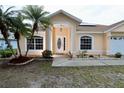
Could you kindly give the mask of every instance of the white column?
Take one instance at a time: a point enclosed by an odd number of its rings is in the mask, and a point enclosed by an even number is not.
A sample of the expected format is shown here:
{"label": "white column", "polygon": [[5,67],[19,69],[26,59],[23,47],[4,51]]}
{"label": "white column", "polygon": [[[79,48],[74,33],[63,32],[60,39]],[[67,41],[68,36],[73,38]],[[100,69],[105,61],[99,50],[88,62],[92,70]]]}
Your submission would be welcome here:
{"label": "white column", "polygon": [[110,40],[112,39],[110,39],[112,35],[111,36],[111,32],[110,31],[107,35],[107,47],[106,45],[107,49],[107,55],[110,55],[110,51],[111,53],[110,48]]}
{"label": "white column", "polygon": [[51,35],[51,31],[50,27],[49,27],[46,32],[46,48],[47,50],[51,50],[51,40],[52,42],[51,38],[52,40]]}
{"label": "white column", "polygon": [[74,30],[73,32],[71,28],[71,39],[70,37],[71,41],[71,50],[70,50],[73,54],[74,50],[74,41],[75,43],[74,34]]}

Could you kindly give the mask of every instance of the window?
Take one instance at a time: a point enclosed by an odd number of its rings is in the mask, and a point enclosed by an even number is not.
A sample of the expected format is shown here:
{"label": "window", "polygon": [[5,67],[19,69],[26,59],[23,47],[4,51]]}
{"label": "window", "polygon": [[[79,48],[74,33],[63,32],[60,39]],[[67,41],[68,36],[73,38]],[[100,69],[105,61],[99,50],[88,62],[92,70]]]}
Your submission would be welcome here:
{"label": "window", "polygon": [[[31,39],[27,39],[27,48],[28,46],[30,50],[34,50],[34,37],[31,41]],[[30,44],[30,48],[29,46]]]}
{"label": "window", "polygon": [[43,39],[41,38],[39,39],[35,39],[36,50],[43,49]]}
{"label": "window", "polygon": [[61,47],[61,38],[58,38],[57,45],[59,50]]}
{"label": "window", "polygon": [[80,49],[83,50],[91,50],[92,48],[92,38],[88,36],[82,36],[80,39]]}
{"label": "window", "polygon": [[113,36],[112,35],[111,40],[124,40],[124,36]]}
{"label": "window", "polygon": [[[32,40],[31,39],[27,39],[27,48],[28,46],[28,45],[30,50],[43,50],[43,37],[39,37],[38,36],[33,38]],[[29,45],[30,45],[30,46]]]}
{"label": "window", "polygon": [[119,37],[119,40],[122,40],[122,37]]}
{"label": "window", "polygon": [[117,40],[117,37],[113,37],[114,40]]}
{"label": "window", "polygon": [[65,51],[65,46],[66,38],[64,36],[64,49]]}

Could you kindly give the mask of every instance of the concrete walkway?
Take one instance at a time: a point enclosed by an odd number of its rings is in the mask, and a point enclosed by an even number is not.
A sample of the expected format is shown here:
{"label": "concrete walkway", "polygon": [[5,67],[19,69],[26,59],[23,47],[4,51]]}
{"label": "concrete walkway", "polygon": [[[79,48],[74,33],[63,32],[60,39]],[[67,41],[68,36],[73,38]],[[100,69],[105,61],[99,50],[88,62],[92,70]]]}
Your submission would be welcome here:
{"label": "concrete walkway", "polygon": [[124,65],[124,59],[86,59],[78,58],[74,58],[70,60],[67,58],[55,58],[52,65],[54,67],[69,67],[84,66],[101,66],[116,65]]}

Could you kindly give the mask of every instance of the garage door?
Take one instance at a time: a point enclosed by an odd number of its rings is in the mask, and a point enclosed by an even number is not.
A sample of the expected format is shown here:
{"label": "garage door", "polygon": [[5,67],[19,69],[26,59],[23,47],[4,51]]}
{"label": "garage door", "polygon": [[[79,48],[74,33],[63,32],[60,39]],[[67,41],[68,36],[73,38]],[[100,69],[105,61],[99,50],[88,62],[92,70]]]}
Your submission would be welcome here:
{"label": "garage door", "polygon": [[114,54],[118,52],[122,52],[120,53],[124,54],[124,36],[117,37],[113,36],[115,37],[111,37],[110,42],[110,54]]}

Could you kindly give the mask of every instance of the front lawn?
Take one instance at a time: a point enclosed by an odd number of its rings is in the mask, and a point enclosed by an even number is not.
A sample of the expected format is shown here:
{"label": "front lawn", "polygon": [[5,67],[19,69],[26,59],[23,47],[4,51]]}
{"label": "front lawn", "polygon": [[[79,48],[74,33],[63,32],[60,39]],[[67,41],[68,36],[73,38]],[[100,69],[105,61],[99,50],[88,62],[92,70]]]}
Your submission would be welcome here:
{"label": "front lawn", "polygon": [[20,66],[6,67],[4,68],[0,67],[0,87],[82,87],[80,88],[85,87],[124,87],[124,66],[116,66],[98,67],[84,67],[66,68],[52,68],[51,66],[51,62],[45,62],[35,61],[31,63],[24,66]]}

